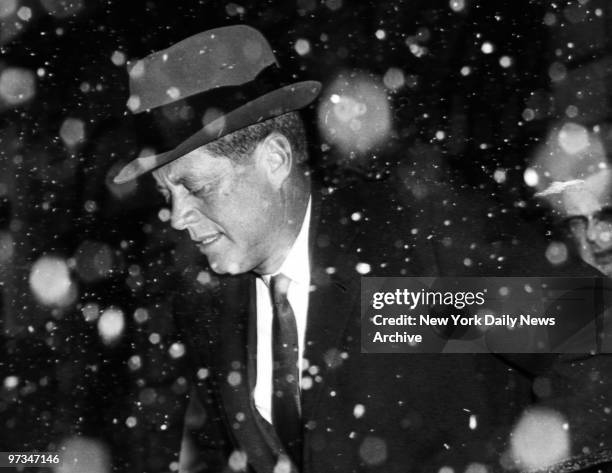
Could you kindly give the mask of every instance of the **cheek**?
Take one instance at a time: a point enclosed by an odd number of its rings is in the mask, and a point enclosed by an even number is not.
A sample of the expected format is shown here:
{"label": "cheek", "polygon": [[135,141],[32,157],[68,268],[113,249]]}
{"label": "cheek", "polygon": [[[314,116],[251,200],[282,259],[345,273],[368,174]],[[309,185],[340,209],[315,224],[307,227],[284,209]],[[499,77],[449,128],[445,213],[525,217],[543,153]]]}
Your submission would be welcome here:
{"label": "cheek", "polygon": [[593,252],[591,247],[586,241],[580,244],[577,244],[578,253],[582,260],[585,262],[593,264],[594,260]]}
{"label": "cheek", "polygon": [[271,206],[271,202],[259,193],[253,192],[248,193],[243,193],[239,195],[230,193],[224,195],[223,203],[217,207],[218,220],[227,232],[235,239],[243,240],[243,243],[252,244],[254,240],[258,240],[269,231],[270,223],[269,219]]}
{"label": "cheek", "polygon": [[578,249],[582,249],[587,247],[588,245],[585,234],[583,231],[572,231],[570,237],[571,241],[573,241],[575,245]]}
{"label": "cheek", "polygon": [[612,246],[612,230],[608,227],[604,229],[598,234],[598,241],[603,245],[608,246],[606,247]]}

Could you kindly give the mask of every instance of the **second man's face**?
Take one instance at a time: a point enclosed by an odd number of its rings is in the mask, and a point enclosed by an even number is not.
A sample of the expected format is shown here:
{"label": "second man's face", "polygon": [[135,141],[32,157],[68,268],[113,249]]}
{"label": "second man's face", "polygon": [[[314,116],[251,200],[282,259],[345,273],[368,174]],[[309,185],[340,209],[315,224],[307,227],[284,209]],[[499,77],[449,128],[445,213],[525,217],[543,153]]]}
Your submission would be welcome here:
{"label": "second man's face", "polygon": [[566,217],[566,223],[582,259],[608,277],[612,277],[612,207],[587,189],[581,189],[563,193],[563,199],[564,209]]}
{"label": "second man's face", "polygon": [[212,270],[218,273],[238,274],[262,268],[275,252],[275,236],[278,232],[282,207],[266,175],[255,160],[246,158],[244,163],[236,163],[225,157],[213,156],[202,147],[192,152],[158,169],[153,174],[160,191],[171,206],[171,226],[178,230],[187,230],[190,237],[207,258]]}

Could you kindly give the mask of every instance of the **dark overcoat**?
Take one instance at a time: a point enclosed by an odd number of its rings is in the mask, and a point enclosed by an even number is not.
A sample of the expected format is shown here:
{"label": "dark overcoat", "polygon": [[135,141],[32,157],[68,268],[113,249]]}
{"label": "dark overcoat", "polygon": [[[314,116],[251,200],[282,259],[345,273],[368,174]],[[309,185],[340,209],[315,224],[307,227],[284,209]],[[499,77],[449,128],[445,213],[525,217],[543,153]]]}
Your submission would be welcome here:
{"label": "dark overcoat", "polygon": [[[382,472],[386,473],[515,471],[527,468],[516,463],[517,457],[538,459],[538,453],[528,450],[546,445],[540,458],[565,450],[566,461],[553,466],[550,471],[602,470],[610,467],[612,440],[612,392],[611,386],[612,360],[606,356],[502,356],[491,354],[362,354],[360,347],[360,274],[392,276],[437,275],[438,265],[423,224],[415,224],[415,212],[402,202],[389,198],[385,207],[371,205],[380,197],[374,190],[363,192],[349,186],[343,190],[314,192],[310,237],[312,291],[309,300],[305,355],[310,367],[308,388],[303,390],[304,463],[298,470],[309,473],[344,472]],[[191,459],[192,471],[232,471],[243,468],[259,473],[288,471],[276,463],[282,448],[273,430],[254,408],[252,393],[255,379],[255,276],[248,274],[237,277],[220,277],[198,300],[181,295],[174,316],[186,343],[194,388],[192,395],[205,412],[203,425],[186,430],[196,457]],[[554,436],[554,419],[562,419],[562,434]],[[181,448],[176,435],[167,450]],[[541,439],[550,435],[550,443]]]}

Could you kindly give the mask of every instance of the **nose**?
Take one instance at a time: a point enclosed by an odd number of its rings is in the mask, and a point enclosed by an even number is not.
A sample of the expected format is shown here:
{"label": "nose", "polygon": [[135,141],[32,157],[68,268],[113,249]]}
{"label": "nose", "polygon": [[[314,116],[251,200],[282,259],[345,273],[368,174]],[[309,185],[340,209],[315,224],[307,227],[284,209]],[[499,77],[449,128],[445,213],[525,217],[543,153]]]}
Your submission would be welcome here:
{"label": "nose", "polygon": [[189,200],[188,196],[175,195],[172,200],[172,206],[170,223],[172,227],[177,230],[185,230],[191,225],[196,223],[199,215],[193,204]]}
{"label": "nose", "polygon": [[586,231],[586,238],[589,243],[595,243],[598,237],[599,230],[598,226],[598,222],[593,219],[594,218],[589,218],[587,222]]}

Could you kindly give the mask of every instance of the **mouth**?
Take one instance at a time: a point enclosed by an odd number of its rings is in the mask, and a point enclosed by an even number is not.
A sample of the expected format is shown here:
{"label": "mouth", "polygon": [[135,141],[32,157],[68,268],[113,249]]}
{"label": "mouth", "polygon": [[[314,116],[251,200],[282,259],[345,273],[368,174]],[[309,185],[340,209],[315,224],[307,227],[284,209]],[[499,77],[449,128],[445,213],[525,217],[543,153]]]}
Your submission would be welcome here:
{"label": "mouth", "polygon": [[602,265],[612,263],[612,249],[611,249],[603,251],[595,252],[593,254],[596,264]]}
{"label": "mouth", "polygon": [[195,240],[197,242],[196,244],[199,249],[202,250],[206,248],[214,243],[220,239],[222,235],[221,233],[213,233],[215,234],[210,234],[202,238]]}

